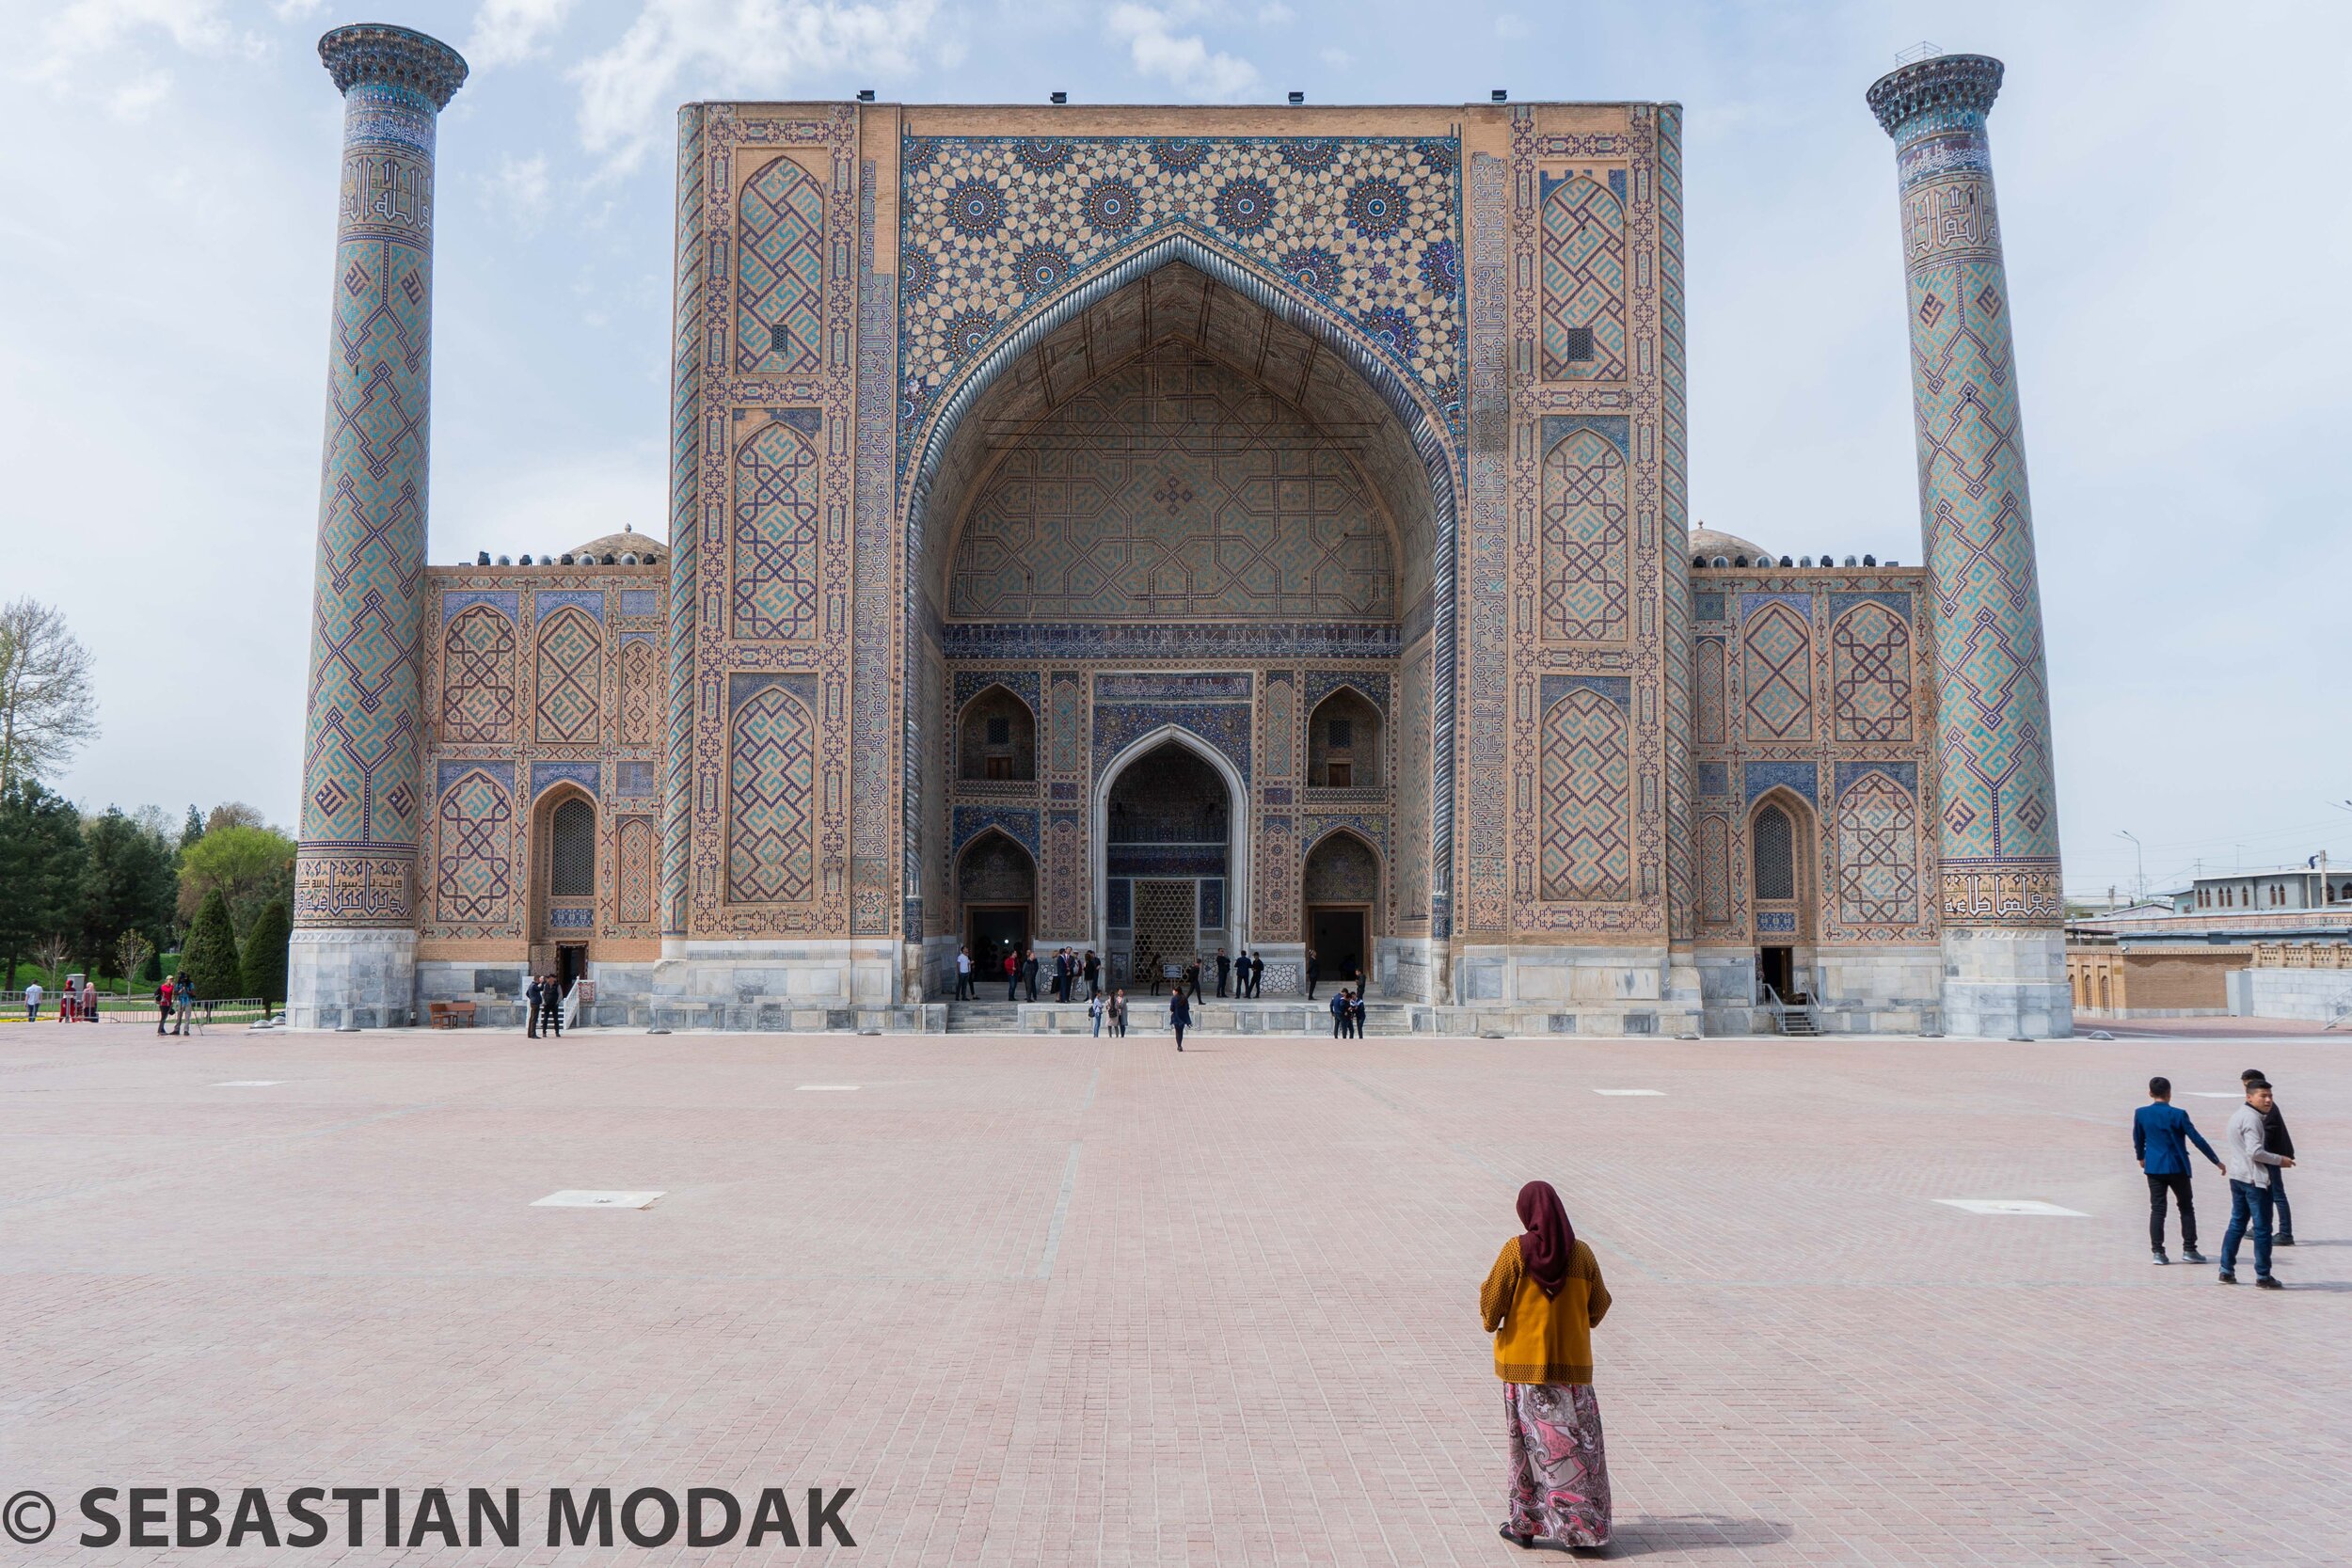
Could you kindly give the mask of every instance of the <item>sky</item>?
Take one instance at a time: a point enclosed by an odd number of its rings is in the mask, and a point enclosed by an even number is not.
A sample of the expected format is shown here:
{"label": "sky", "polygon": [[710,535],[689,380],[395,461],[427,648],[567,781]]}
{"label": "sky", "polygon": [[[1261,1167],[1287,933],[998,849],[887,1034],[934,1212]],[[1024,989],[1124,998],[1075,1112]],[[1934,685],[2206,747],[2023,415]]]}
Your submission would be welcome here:
{"label": "sky", "polygon": [[2009,74],[1991,125],[2018,346],[2052,684],[2066,885],[2079,897],[2173,885],[2195,871],[2351,858],[2352,732],[2343,721],[2352,641],[2345,430],[2349,423],[2352,119],[2340,111],[2352,8],[2320,3],[1594,4],[1579,0],[388,0],[355,10],[342,0],[0,0],[0,594],[59,603],[95,657],[98,734],[58,785],[87,808],[245,800],[291,827],[297,794],[342,114],[314,40],[345,21],[398,22],[458,46],[473,72],[440,121],[430,560],[559,550],[625,525],[662,532],[674,108],[705,96],[1038,103],[1058,87],[1075,103],[1377,103],[1671,98],[1686,105],[1692,485],[1695,518],[1785,552],[1920,559],[1893,156],[1862,95],[1914,43],[1999,55]]}

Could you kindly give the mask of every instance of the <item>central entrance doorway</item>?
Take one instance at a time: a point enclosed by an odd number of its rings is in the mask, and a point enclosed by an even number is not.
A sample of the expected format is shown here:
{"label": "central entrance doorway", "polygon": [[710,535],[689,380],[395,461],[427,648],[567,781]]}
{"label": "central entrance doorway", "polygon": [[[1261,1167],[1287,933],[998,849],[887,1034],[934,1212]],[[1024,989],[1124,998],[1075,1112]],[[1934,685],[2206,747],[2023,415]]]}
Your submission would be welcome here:
{"label": "central entrance doorway", "polygon": [[1180,969],[1197,960],[1212,971],[1218,948],[1232,952],[1232,800],[1224,777],[1205,757],[1184,741],[1168,738],[1147,746],[1118,768],[1104,805],[1105,936],[1112,983],[1149,990],[1170,965]]}

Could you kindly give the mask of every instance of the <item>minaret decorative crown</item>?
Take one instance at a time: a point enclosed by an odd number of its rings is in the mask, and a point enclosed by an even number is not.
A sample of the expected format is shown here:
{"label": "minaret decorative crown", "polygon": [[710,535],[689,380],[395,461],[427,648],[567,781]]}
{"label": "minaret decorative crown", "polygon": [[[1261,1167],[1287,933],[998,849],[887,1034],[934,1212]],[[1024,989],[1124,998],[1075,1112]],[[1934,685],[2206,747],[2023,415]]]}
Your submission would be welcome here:
{"label": "minaret decorative crown", "polygon": [[2003,81],[2004,66],[2000,60],[1983,55],[1942,55],[1905,65],[1877,80],[1867,90],[1867,101],[1884,131],[1892,136],[1902,123],[1928,109],[1952,107],[1986,113],[1993,105]]}
{"label": "minaret decorative crown", "polygon": [[318,43],[319,55],[340,91],[348,92],[353,86],[363,83],[377,83],[413,89],[428,99],[437,112],[444,107],[469,76],[469,65],[454,49],[424,34],[390,24],[360,24],[337,28],[325,34]]}

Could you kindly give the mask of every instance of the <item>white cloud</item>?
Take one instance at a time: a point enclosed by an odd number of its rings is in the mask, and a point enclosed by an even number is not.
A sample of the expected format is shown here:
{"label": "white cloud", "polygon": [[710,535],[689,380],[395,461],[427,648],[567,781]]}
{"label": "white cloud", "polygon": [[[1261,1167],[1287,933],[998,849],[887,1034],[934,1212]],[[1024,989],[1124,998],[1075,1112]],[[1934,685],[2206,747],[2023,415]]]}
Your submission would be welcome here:
{"label": "white cloud", "polygon": [[817,76],[856,66],[882,71],[910,71],[937,18],[939,0],[885,0],[873,4],[820,3],[817,0],[650,0],[619,40],[569,73],[580,88],[580,126],[582,142],[591,152],[605,155],[609,173],[627,173],[670,131],[669,109],[682,95],[741,92],[773,95]]}
{"label": "white cloud", "polygon": [[519,61],[539,53],[547,40],[563,25],[576,0],[485,0],[463,53],[473,68],[492,68]]}
{"label": "white cloud", "polygon": [[273,16],[281,22],[292,23],[315,14],[323,8],[326,0],[276,0],[271,8]]}
{"label": "white cloud", "polygon": [[1252,63],[1229,55],[1212,52],[1198,32],[1178,36],[1172,29],[1196,14],[1189,6],[1158,9],[1133,2],[1115,5],[1105,24],[1112,37],[1128,43],[1134,67],[1139,74],[1164,79],[1189,97],[1230,101],[1257,87],[1260,75]]}
{"label": "white cloud", "polygon": [[143,120],[169,96],[172,79],[169,72],[158,70],[142,72],[116,87],[106,98],[107,111],[119,119],[133,122]]}
{"label": "white cloud", "polygon": [[1515,14],[1506,12],[1498,15],[1493,22],[1493,30],[1498,38],[1508,40],[1521,40],[1532,35],[1532,28],[1524,20]]}
{"label": "white cloud", "polygon": [[1355,64],[1354,56],[1346,50],[1334,46],[1327,46],[1318,53],[1318,58],[1331,71],[1344,72]]}
{"label": "white cloud", "polygon": [[[216,0],[71,0],[49,22],[24,69],[24,74],[63,90],[73,84],[79,67],[92,63],[119,69],[127,57],[134,59],[148,35],[159,33],[179,49],[197,55],[260,55],[267,46],[259,37],[231,28]],[[138,85],[135,77],[125,91]]]}
{"label": "white cloud", "polygon": [[1295,20],[1295,12],[1282,0],[1271,0],[1266,4],[1263,5],[1257,13],[1256,20],[1259,25],[1269,27],[1285,25]]}
{"label": "white cloud", "polygon": [[484,181],[483,200],[485,207],[526,236],[537,230],[552,207],[548,157],[538,152],[521,159],[509,152],[501,155],[497,171]]}

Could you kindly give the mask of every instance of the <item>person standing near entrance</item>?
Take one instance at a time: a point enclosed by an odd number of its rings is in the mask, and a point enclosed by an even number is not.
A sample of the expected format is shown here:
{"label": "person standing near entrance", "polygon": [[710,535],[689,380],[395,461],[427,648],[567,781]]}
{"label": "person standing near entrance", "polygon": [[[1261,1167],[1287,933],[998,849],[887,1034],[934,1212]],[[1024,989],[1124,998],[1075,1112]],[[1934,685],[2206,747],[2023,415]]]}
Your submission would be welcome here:
{"label": "person standing near entrance", "polygon": [[1176,1048],[1180,1053],[1184,1051],[1184,1034],[1191,1020],[1190,1006],[1184,989],[1181,985],[1171,993],[1169,1020],[1176,1040]]}
{"label": "person standing near entrance", "polygon": [[1003,959],[1003,971],[1008,986],[1006,1000],[1009,1003],[1017,1000],[1017,990],[1019,982],[1019,958],[1016,950],[1009,948]]}
{"label": "person standing near entrance", "polygon": [[1027,1002],[1034,1003],[1038,1001],[1038,978],[1041,963],[1034,947],[1025,950],[1023,969]]}
{"label": "person standing near entrance", "polygon": [[1345,990],[1335,994],[1327,1006],[1333,1021],[1332,1035],[1334,1038],[1345,1037],[1350,1016]]}
{"label": "person standing near entrance", "polygon": [[546,1032],[553,1037],[560,1038],[563,1035],[564,1000],[563,984],[558,974],[551,973],[545,976],[544,1000],[546,1010]]}
{"label": "person standing near entrance", "polygon": [[2271,1169],[2293,1166],[2294,1159],[2270,1152],[2264,1146],[2264,1121],[2273,1101],[2271,1086],[2259,1077],[2246,1084],[2247,1101],[2233,1114],[2225,1132],[2224,1158],[2232,1187],[2233,1213],[2224,1238],[2218,1282],[2235,1285],[2235,1265],[2239,1245],[2250,1225],[2253,1234],[2257,1287],[2274,1290],[2284,1288],[2271,1274],[2273,1208],[2269,1181]]}
{"label": "person standing near entrance", "polygon": [[[2273,1248],[2294,1246],[2292,1216],[2281,1168],[2268,1170],[2274,1222]],[[2281,1113],[2276,1103],[2274,1087],[2272,1103],[2265,1115],[2264,1145],[2268,1153],[2284,1156],[2292,1164],[2295,1148]],[[2256,1081],[2268,1082],[2259,1069],[2249,1069],[2241,1074],[2242,1085]]]}
{"label": "person standing near entrance", "polygon": [[1091,1036],[1097,1038],[1101,1037],[1105,1007],[1104,1001],[1098,997],[1090,997],[1088,1003],[1088,1012],[1091,1022]]}
{"label": "person standing near entrance", "polygon": [[1494,1340],[1494,1369],[1504,1386],[1510,1471],[1502,1537],[1523,1548],[1590,1549],[1608,1544],[1613,1523],[1602,1427],[1595,1389],[1591,1334],[1610,1309],[1611,1299],[1591,1247],[1576,1238],[1551,1184],[1532,1180],[1520,1192],[1517,1209],[1525,1232],[1504,1243],[1480,1292],[1480,1319]]}
{"label": "person standing near entrance", "polygon": [[976,999],[973,959],[968,946],[961,946],[959,950],[956,959],[957,983],[955,995],[957,1000]]}
{"label": "person standing near entrance", "polygon": [[2223,1168],[2221,1160],[2195,1128],[2185,1113],[2170,1104],[2171,1086],[2167,1079],[2159,1075],[2149,1082],[2150,1103],[2136,1110],[2133,1128],[2134,1151],[2146,1176],[2150,1200],[2150,1241],[2155,1265],[2169,1264],[2163,1235],[2168,1194],[2178,1208],[2184,1261],[2201,1264],[2207,1260],[2197,1249],[2197,1228],[2190,1173],[2184,1139],[2192,1142],[2217,1168]]}
{"label": "person standing near entrance", "polygon": [[1085,952],[1083,971],[1089,1000],[1100,998],[1101,961],[1094,950],[1089,949]]}
{"label": "person standing near entrance", "polygon": [[1112,993],[1108,1006],[1113,1037],[1125,1037],[1127,1034],[1128,1006],[1123,990],[1117,990]]}
{"label": "person standing near entrance", "polygon": [[1260,997],[1265,963],[1262,950],[1251,953],[1251,963],[1250,995],[1254,1000]]}
{"label": "person standing near entrance", "polygon": [[1216,955],[1216,996],[1224,999],[1228,993],[1229,977],[1232,972],[1232,961],[1224,947],[1220,946]]}
{"label": "person standing near entrance", "polygon": [[524,992],[526,1010],[526,1037],[530,1038],[539,1037],[545,997],[545,985],[542,976],[532,974]]}
{"label": "person standing near entrance", "polygon": [[1305,952],[1305,972],[1307,979],[1307,999],[1313,1000],[1319,978],[1319,960],[1316,951],[1310,946]]}

